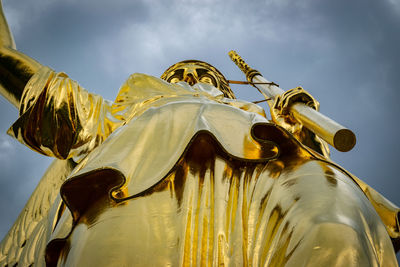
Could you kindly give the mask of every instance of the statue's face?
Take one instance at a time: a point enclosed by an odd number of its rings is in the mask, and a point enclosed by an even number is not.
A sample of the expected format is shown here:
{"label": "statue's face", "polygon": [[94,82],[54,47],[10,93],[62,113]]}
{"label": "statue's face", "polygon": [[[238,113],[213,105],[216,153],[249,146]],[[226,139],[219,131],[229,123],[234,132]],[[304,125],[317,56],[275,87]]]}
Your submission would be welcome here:
{"label": "statue's face", "polygon": [[210,84],[214,86],[224,93],[224,96],[230,98],[235,98],[234,94],[230,88],[227,80],[216,68],[209,64],[205,62],[194,60],[189,60],[176,63],[167,69],[160,77],[170,83],[176,83],[182,81],[186,82],[191,86],[197,83],[205,83]]}
{"label": "statue's face", "polygon": [[200,82],[203,83],[207,83],[212,85],[218,88],[219,84],[218,78],[214,72],[197,64],[187,64],[170,71],[165,80],[171,83],[176,83],[180,81],[187,82],[190,86]]}

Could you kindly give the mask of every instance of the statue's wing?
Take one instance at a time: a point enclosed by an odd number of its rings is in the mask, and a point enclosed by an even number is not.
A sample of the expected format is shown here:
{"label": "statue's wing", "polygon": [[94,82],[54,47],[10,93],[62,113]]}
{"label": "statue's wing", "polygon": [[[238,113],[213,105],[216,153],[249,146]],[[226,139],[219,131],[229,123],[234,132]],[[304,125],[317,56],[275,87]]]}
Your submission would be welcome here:
{"label": "statue's wing", "polygon": [[50,166],[46,172],[33,193],[14,224],[0,244],[0,266],[29,266],[45,266],[44,256],[45,248],[57,218],[58,208],[59,205],[54,205],[55,202],[60,202],[59,191],[62,184],[75,165],[72,160],[55,160]]}

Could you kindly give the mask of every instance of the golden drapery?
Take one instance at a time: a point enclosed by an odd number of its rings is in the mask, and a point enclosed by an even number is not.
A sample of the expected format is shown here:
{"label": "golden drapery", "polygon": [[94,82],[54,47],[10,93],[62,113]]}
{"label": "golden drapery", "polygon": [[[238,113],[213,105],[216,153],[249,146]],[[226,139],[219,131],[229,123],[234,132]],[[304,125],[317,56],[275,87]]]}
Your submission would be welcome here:
{"label": "golden drapery", "polygon": [[114,103],[106,101],[99,96],[87,92],[64,74],[43,68],[28,81],[21,100],[20,117],[8,132],[39,153],[63,159],[54,163],[28,202],[27,207],[2,243],[0,262],[5,264],[38,265],[83,266],[180,265],[260,265],[283,266],[337,264],[349,266],[397,266],[388,232],[395,241],[398,237],[397,208],[366,185],[336,165],[302,145],[283,129],[268,122],[262,109],[248,102],[224,98],[216,88],[206,84],[197,84],[191,87],[185,83],[172,84],[144,74],[134,74],[123,85]]}

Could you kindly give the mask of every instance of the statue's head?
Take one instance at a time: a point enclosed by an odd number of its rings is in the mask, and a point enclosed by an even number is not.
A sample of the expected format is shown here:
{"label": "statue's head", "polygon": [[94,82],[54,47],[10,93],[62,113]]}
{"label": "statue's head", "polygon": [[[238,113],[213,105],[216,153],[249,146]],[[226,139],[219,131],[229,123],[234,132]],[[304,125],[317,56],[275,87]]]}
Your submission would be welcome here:
{"label": "statue's head", "polygon": [[221,72],[211,65],[205,62],[200,61],[196,60],[187,60],[185,61],[179,62],[171,66],[161,75],[161,79],[165,80],[171,83],[176,83],[180,81],[184,81],[191,85],[201,82],[211,84],[217,88],[222,91],[225,97],[234,99],[235,98],[234,94],[230,88],[228,83],[226,79]]}

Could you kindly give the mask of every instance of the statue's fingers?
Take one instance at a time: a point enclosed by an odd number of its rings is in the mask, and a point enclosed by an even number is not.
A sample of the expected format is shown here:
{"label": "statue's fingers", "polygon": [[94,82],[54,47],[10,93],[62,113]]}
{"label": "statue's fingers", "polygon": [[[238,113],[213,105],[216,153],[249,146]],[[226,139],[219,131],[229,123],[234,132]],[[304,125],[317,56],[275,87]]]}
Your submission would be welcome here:
{"label": "statue's fingers", "polygon": [[286,108],[295,101],[298,96],[298,91],[296,90],[289,90],[282,100],[282,107],[285,108]]}
{"label": "statue's fingers", "polygon": [[281,96],[277,96],[275,100],[273,105],[273,109],[275,109],[280,110],[281,108],[281,100],[282,100]]}

